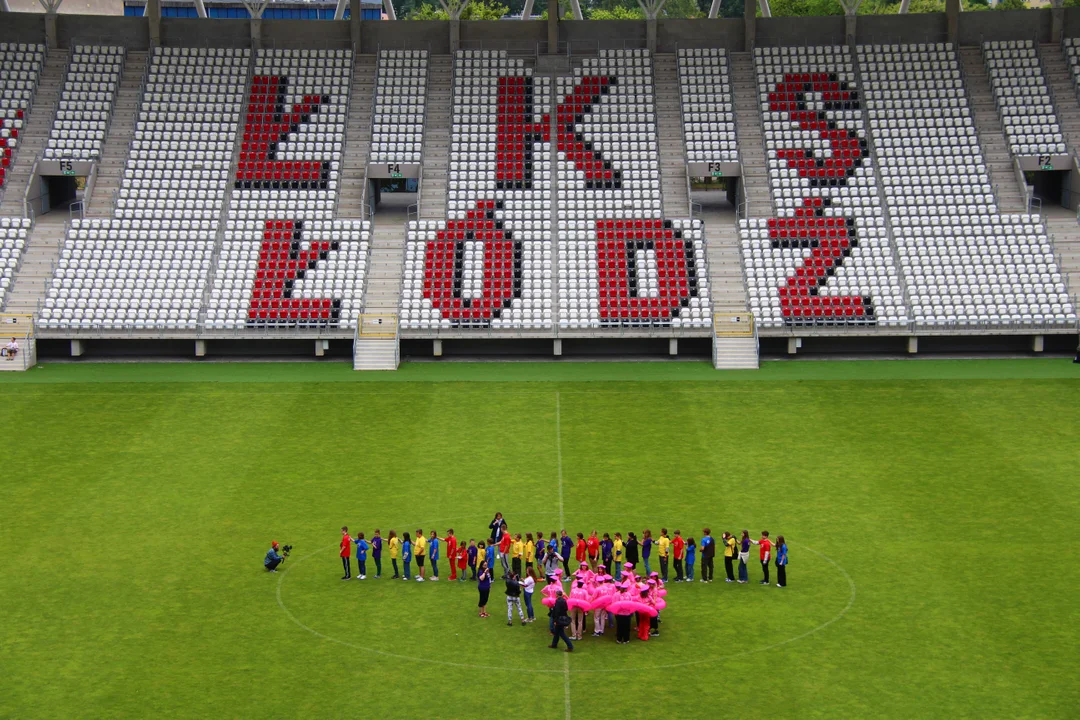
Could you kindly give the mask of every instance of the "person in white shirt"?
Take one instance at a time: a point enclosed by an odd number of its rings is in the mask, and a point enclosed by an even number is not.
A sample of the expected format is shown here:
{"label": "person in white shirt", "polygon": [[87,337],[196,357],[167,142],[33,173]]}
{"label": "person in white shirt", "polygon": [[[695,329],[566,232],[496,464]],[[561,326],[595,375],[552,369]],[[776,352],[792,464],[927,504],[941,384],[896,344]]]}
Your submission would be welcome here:
{"label": "person in white shirt", "polygon": [[520,581],[524,592],[524,599],[528,618],[525,622],[532,623],[535,619],[532,601],[535,588],[536,578],[533,568],[529,566],[526,577]]}
{"label": "person in white shirt", "polygon": [[14,361],[15,358],[19,351],[19,347],[16,338],[12,337],[10,342],[3,348],[3,355],[10,361]]}

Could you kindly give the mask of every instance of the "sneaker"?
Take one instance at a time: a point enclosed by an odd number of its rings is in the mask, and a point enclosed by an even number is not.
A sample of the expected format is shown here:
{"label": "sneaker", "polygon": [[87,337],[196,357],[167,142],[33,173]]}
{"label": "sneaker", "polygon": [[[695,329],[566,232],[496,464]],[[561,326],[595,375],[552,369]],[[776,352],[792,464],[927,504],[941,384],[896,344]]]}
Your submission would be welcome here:
{"label": "sneaker", "polygon": [[768,581],[764,580],[763,580],[758,583],[761,585],[767,586],[769,584]]}
{"label": "sneaker", "polygon": [[513,624],[512,621],[508,621],[507,625],[511,627],[512,627]]}
{"label": "sneaker", "polygon": [[424,578],[419,576],[417,576],[416,581],[421,582],[425,581],[424,580]]}
{"label": "sneaker", "polygon": [[341,580],[347,580],[351,579],[351,576],[346,575],[348,576],[342,576]]}
{"label": "sneaker", "polygon": [[777,583],[776,586],[781,588],[786,586]]}
{"label": "sneaker", "polygon": [[521,626],[525,626],[526,625],[526,621],[524,620],[521,621]]}
{"label": "sneaker", "polygon": [[439,579],[439,577],[437,576],[435,576],[431,578],[431,581],[438,581]]}
{"label": "sneaker", "polygon": [[733,582],[733,580],[729,578],[725,578],[725,582],[729,583]]}

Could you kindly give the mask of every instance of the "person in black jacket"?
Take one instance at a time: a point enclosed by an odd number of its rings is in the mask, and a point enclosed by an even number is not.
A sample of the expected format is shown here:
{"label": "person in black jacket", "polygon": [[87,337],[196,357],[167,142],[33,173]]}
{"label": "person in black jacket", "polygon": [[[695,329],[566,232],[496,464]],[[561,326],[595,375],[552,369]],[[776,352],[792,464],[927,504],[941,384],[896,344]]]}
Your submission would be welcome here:
{"label": "person in black jacket", "polygon": [[636,566],[639,561],[639,544],[635,533],[629,532],[627,541],[625,546],[626,562],[632,563],[636,571]]}
{"label": "person in black jacket", "polygon": [[566,646],[566,652],[573,652],[573,644],[566,635],[566,628],[570,623],[570,619],[567,601],[561,589],[556,592],[556,601],[550,612],[553,619],[554,637],[552,643],[549,647],[552,649],[557,649],[559,640],[562,639]]}
{"label": "person in black jacket", "polygon": [[508,620],[508,626],[512,626],[512,611],[516,605],[522,626],[526,624],[524,612],[522,608],[520,597],[521,593],[521,585],[518,576],[512,573],[506,577],[506,588],[505,592],[506,596]]}
{"label": "person in black jacket", "polygon": [[502,526],[505,521],[501,512],[496,512],[493,520],[490,524],[489,522],[490,536],[492,543],[496,544],[500,538],[501,540]]}

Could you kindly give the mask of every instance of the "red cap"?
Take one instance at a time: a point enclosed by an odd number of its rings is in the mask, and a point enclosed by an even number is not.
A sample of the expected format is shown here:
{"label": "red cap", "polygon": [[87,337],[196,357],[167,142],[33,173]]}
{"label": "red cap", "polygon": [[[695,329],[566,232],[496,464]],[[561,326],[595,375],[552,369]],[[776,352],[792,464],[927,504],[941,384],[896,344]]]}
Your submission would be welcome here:
{"label": "red cap", "polygon": [[278,549],[279,545],[277,541],[272,541],[272,547],[276,549],[277,547]]}

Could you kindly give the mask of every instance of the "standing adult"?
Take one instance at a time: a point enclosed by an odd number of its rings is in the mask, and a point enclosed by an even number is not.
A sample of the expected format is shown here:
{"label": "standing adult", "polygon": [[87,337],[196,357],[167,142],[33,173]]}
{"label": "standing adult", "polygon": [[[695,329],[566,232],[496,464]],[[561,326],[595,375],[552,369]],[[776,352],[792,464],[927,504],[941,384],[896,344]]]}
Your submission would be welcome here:
{"label": "standing adult", "polygon": [[783,535],[778,535],[775,543],[776,547],[777,587],[786,587],[786,570],[788,563],[788,548],[785,539]]}
{"label": "standing adult", "polygon": [[729,583],[734,582],[734,561],[737,555],[737,546],[734,536],[729,532],[725,531],[722,535],[724,550],[725,572],[726,576],[725,581]]}
{"label": "standing adult", "polygon": [[526,625],[524,612],[522,608],[520,595],[522,589],[518,574],[512,573],[505,580],[506,586],[505,593],[507,606],[508,626],[512,626],[513,609],[516,607],[521,621],[521,625]]}
{"label": "standing adult", "polygon": [[741,534],[741,538],[739,544],[739,548],[738,583],[745,585],[748,581],[747,565],[749,557],[749,550],[751,542],[748,530],[744,529]]}
{"label": "standing adult", "polygon": [[569,614],[567,601],[562,589],[556,590],[556,601],[552,608],[551,613],[553,620],[554,635],[552,643],[549,647],[552,649],[557,649],[560,638],[566,645],[566,652],[572,652],[573,648],[573,644],[566,635],[566,628],[570,625],[571,621]]}
{"label": "standing adult", "polygon": [[496,512],[493,520],[489,524],[491,544],[497,544],[501,538],[504,522],[502,512]]}
{"label": "standing adult", "polygon": [[711,535],[711,530],[708,528],[703,528],[703,536],[700,543],[700,549],[702,558],[701,569],[701,581],[707,583],[712,582],[714,573],[714,561],[716,546],[715,540]]}
{"label": "standing adult", "polygon": [[340,555],[345,575],[340,579],[348,581],[351,577],[351,571],[350,560],[352,549],[352,541],[347,526],[341,527],[342,535],[340,546]]}
{"label": "standing adult", "polygon": [[630,563],[635,571],[639,560],[639,544],[636,536],[634,532],[629,532],[625,548],[625,554],[626,558],[625,562]]}
{"label": "standing adult", "polygon": [[479,610],[479,617],[484,618],[489,616],[486,610],[490,592],[492,576],[486,560],[482,560],[477,575],[479,598],[478,606]]}
{"label": "standing adult", "polygon": [[561,557],[557,551],[548,546],[545,551],[545,555],[543,563],[543,571],[546,577],[555,577],[560,565]]}
{"label": "standing adult", "polygon": [[753,543],[759,546],[759,559],[761,564],[763,575],[763,579],[758,583],[766,586],[770,584],[770,579],[769,562],[771,555],[772,546],[768,531],[761,531],[761,538]]}
{"label": "standing adult", "polygon": [[560,555],[564,571],[564,582],[568,581],[570,577],[569,562],[574,546],[573,542],[566,530],[564,528],[561,532],[560,547]]}

